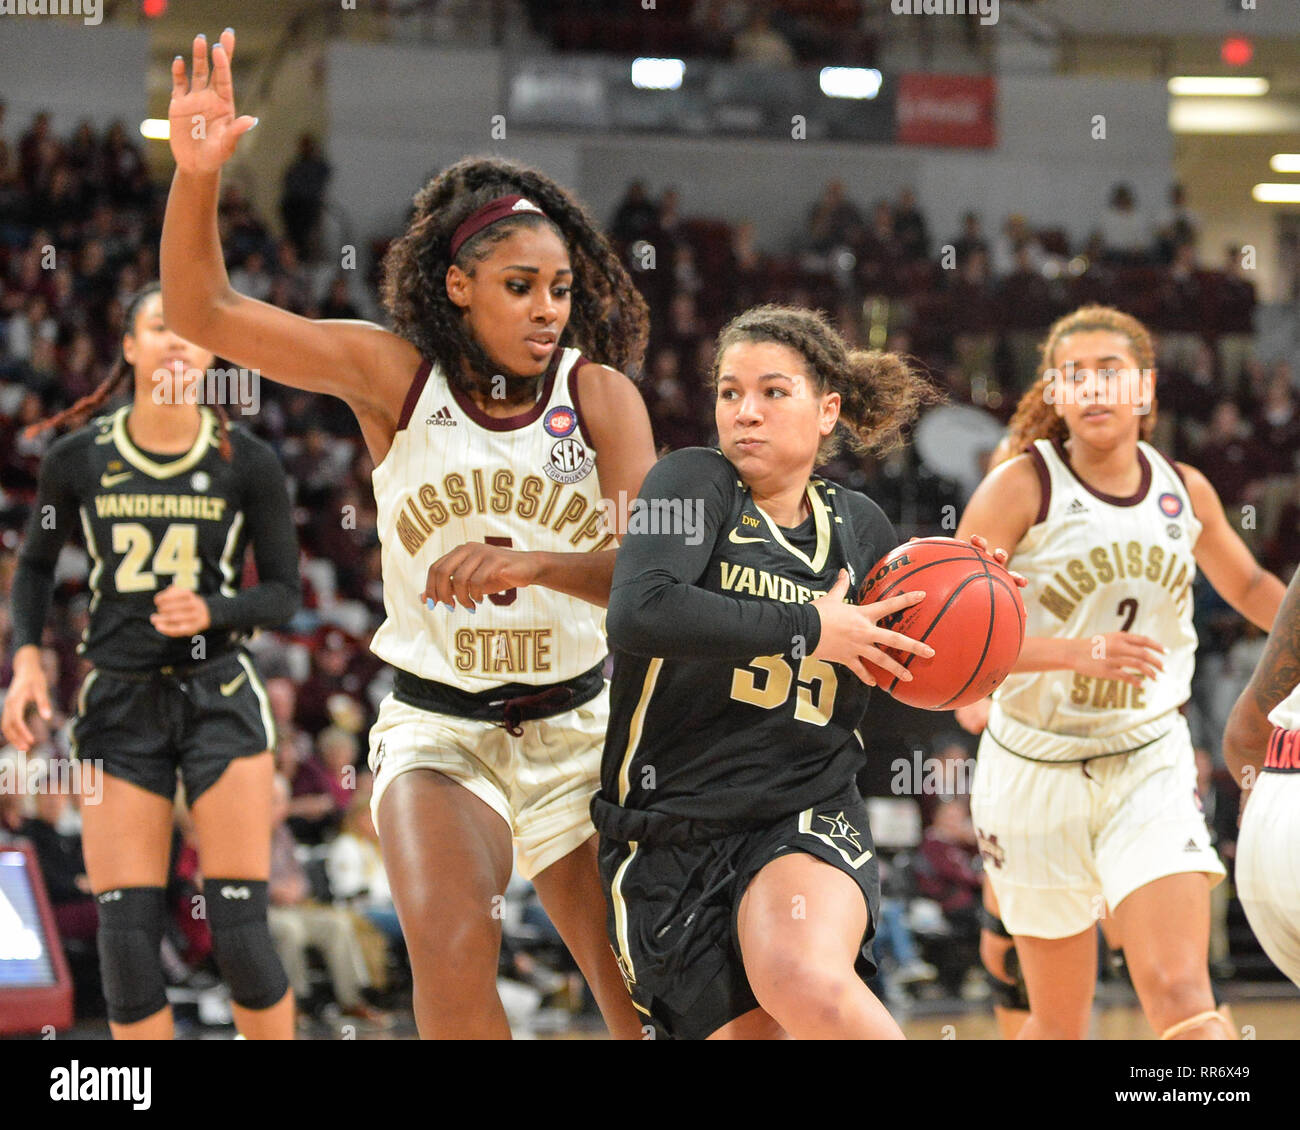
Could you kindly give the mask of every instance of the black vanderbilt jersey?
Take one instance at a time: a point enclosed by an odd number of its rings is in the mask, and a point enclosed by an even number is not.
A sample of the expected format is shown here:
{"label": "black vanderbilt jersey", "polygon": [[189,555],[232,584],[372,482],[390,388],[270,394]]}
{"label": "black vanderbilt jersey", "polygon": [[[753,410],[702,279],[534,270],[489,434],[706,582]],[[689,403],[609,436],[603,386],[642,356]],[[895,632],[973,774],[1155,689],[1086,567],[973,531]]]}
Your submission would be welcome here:
{"label": "black vanderbilt jersey", "polygon": [[[227,462],[219,452],[219,421],[209,409],[201,407],[202,423],[194,446],[181,455],[159,455],[138,449],[127,432],[128,405],[55,442],[43,460],[37,503],[30,518],[19,565],[26,573],[22,610],[15,585],[16,644],[37,643],[48,604],[49,585],[59,549],[76,528],[91,559],[89,625],[77,650],[101,667],[131,670],[208,660],[232,648],[253,626],[277,624],[291,617],[298,603],[297,545],[282,468],[271,447],[236,424],[228,428],[233,458]],[[213,623],[201,637],[167,638],[150,624],[155,594],[172,585],[190,589],[205,597]],[[253,543],[260,584],[240,591],[245,551]]]}
{"label": "black vanderbilt jersey", "polygon": [[654,526],[654,506],[669,520],[676,499],[683,515],[694,505],[702,514],[697,528],[637,530],[635,511],[617,560],[608,618],[614,661],[609,729],[602,767],[602,796],[611,803],[704,820],[770,820],[801,810],[843,788],[862,766],[864,744],[859,733],[870,689],[844,667],[811,657],[820,633],[820,618],[809,602],[831,590],[841,567],[850,570],[850,594],[869,568],[896,544],[894,529],[878,506],[862,495],[814,476],[807,489],[811,515],[795,529],[782,529],[757,506],[730,463],[719,451],[696,448],[670,453],[650,471],[641,494],[643,526]]}

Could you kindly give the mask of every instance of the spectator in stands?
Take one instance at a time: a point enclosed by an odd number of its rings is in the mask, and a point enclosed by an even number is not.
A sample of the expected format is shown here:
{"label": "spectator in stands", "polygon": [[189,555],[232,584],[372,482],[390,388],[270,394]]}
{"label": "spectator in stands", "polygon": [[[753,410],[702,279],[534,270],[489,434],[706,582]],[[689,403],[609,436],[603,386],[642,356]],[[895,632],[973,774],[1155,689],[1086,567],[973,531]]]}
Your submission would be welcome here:
{"label": "spectator in stands", "polygon": [[311,262],[314,258],[314,245],[324,204],[326,189],[332,174],[331,166],[323,159],[317,139],[312,134],[303,134],[299,139],[297,157],[285,172],[280,207],[284,229],[300,260]]}
{"label": "spectator in stands", "polygon": [[893,233],[903,260],[909,262],[929,259],[929,235],[926,221],[918,206],[914,190],[906,187],[901,192],[893,213]]}
{"label": "spectator in stands", "polygon": [[1018,394],[1028,387],[1036,374],[1039,357],[1039,345],[1058,312],[1058,304],[1054,297],[1051,285],[1034,262],[1031,249],[1023,244],[1016,252],[1014,269],[996,286],[997,318],[1004,331],[1011,372],[1011,387]]}
{"label": "spectator in stands", "polygon": [[1136,197],[1130,185],[1119,183],[1112,188],[1107,208],[1099,226],[1106,261],[1122,265],[1141,265],[1149,260],[1152,236],[1144,216],[1138,209]]}
{"label": "spectator in stands", "polygon": [[252,249],[244,257],[241,265],[230,271],[231,285],[240,292],[261,301],[266,301],[270,294],[274,279],[267,267],[262,249]]}
{"label": "spectator in stands", "polygon": [[895,225],[892,210],[887,201],[879,201],[873,207],[870,227],[854,233],[853,248],[857,256],[856,277],[862,292],[868,295],[897,293],[899,281],[898,270],[903,258],[902,248],[895,235]]}
{"label": "spectator in stands", "polygon": [[1185,246],[1195,247],[1200,226],[1196,216],[1187,206],[1184,185],[1175,182],[1170,189],[1168,206],[1157,224],[1156,239],[1157,260],[1162,263],[1172,263],[1178,250]]}
{"label": "spectator in stands", "polygon": [[732,231],[726,270],[727,285],[730,291],[729,300],[734,308],[743,309],[759,303],[767,267],[766,258],[757,246],[755,224],[747,219],[735,225]]}
{"label": "spectator in stands", "polygon": [[[96,905],[87,876],[71,796],[60,787],[61,783],[52,772],[48,761],[38,758],[28,762],[28,780],[34,794],[32,798],[33,815],[27,818],[18,829],[19,834],[31,842],[36,851],[42,876],[61,938],[93,944],[96,938],[97,920]],[[36,727],[32,726],[33,736],[41,739]]]}
{"label": "spectator in stands", "polygon": [[355,733],[334,725],[323,730],[318,736],[316,742],[319,759],[327,771],[327,780],[335,801],[339,824],[352,802],[356,790],[357,776],[358,742]]}
{"label": "spectator in stands", "polygon": [[792,68],[797,62],[794,50],[783,36],[772,27],[768,12],[763,7],[753,12],[746,26],[737,33],[733,42],[733,58],[740,63],[777,68]]}
{"label": "spectator in stands", "polygon": [[993,362],[997,339],[997,298],[989,278],[987,256],[982,250],[975,250],[960,264],[958,276],[950,286],[954,356],[961,373],[963,387],[968,388],[971,402],[978,406],[985,406],[996,410],[1002,399]]}
{"label": "spectator in stands", "polygon": [[829,182],[820,197],[810,211],[807,228],[807,247],[820,254],[826,254],[838,247],[849,246],[857,237],[859,232],[864,226],[861,214],[855,205],[846,196],[843,182],[837,179]]}
{"label": "spectator in stands", "polygon": [[330,886],[334,898],[358,911],[373,923],[392,941],[400,943],[403,937],[381,856],[378,837],[371,815],[368,798],[357,797],[346,811],[340,833],[330,844],[327,863]]}
{"label": "spectator in stands", "polygon": [[1022,252],[1032,271],[1041,272],[1047,260],[1047,255],[1037,234],[1028,223],[1026,217],[1020,213],[1012,213],[1007,218],[1001,231],[995,239],[990,254],[991,273],[998,278],[1004,278],[1015,271]]}
{"label": "spectator in stands", "polygon": [[279,734],[276,749],[277,770],[285,779],[291,790],[286,818],[295,839],[302,844],[312,846],[320,844],[337,829],[339,821],[339,807],[327,770],[322,762],[312,755],[311,739],[296,730],[285,734]]}
{"label": "spectator in stands", "polygon": [[955,253],[954,269],[960,266],[973,252],[980,251],[988,255],[989,248],[982,229],[982,221],[976,212],[966,212],[963,217],[963,226],[961,234],[952,241],[952,246]]}
{"label": "spectator in stands", "polygon": [[652,240],[658,228],[658,210],[648,196],[643,181],[637,180],[629,185],[623,199],[619,204],[610,223],[610,232],[615,240],[626,247],[638,240]]}
{"label": "spectator in stands", "polygon": [[332,319],[356,319],[362,316],[361,311],[353,302],[350,294],[348,280],[344,274],[334,276],[326,297],[320,308],[320,317]]}
{"label": "spectator in stands", "polygon": [[1300,448],[1300,413],[1297,408],[1296,394],[1292,384],[1289,365],[1283,360],[1274,365],[1268,384],[1266,399],[1253,423],[1253,433],[1257,452],[1255,462],[1256,472],[1261,477],[1267,475],[1287,475],[1296,471],[1296,456]]}
{"label": "spectator in stands", "polygon": [[[1254,360],[1254,312],[1256,304],[1256,289],[1253,282],[1254,248],[1249,249],[1249,260],[1241,247],[1229,244],[1217,281],[1218,289],[1214,296],[1214,307],[1217,318],[1218,340],[1218,354],[1221,376],[1226,391],[1239,396],[1243,394],[1248,368]],[[1251,270],[1246,269],[1245,262],[1251,263]]]}
{"label": "spectator in stands", "polygon": [[392,1027],[392,1018],[371,1006],[361,994],[371,984],[363,950],[353,919],[346,909],[313,902],[306,872],[297,857],[294,839],[285,821],[289,807],[289,788],[282,776],[275,777],[273,811],[276,823],[272,835],[268,919],[273,939],[299,1002],[309,1001],[312,995],[306,953],[309,945],[318,949],[325,961],[335,999],[343,1015],[375,1030]]}
{"label": "spectator in stands", "polygon": [[1254,454],[1250,425],[1242,418],[1235,401],[1224,399],[1215,405],[1208,430],[1201,443],[1195,450],[1191,462],[1204,473],[1217,492],[1225,508],[1235,507],[1244,499],[1247,485],[1260,474]]}
{"label": "spectator in stands", "polygon": [[978,954],[979,914],[983,877],[976,837],[967,806],[957,799],[948,799],[937,805],[933,821],[924,834],[917,869],[918,893],[939,903],[952,932],[951,943],[935,955],[941,984],[953,995],[960,995],[967,972],[971,969]]}

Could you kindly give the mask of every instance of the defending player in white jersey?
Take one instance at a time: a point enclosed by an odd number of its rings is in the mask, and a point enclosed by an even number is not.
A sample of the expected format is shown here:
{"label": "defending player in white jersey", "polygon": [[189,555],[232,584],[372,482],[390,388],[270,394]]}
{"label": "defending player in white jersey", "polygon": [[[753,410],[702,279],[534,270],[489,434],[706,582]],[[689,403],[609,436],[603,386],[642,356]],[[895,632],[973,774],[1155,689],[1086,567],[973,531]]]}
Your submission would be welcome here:
{"label": "defending player in white jersey", "polygon": [[[496,984],[503,893],[511,873],[512,849],[588,981],[612,1033],[635,1038],[642,1032],[604,933],[604,910],[588,806],[598,782],[608,704],[600,607],[608,600],[615,550],[597,514],[599,498],[634,497],[655,457],[648,417],[638,391],[621,372],[581,362],[576,345],[622,368],[640,359],[647,334],[646,309],[615,253],[576,200],[541,173],[508,162],[467,158],[441,173],[417,195],[412,222],[385,261],[384,301],[396,333],[362,321],[311,321],[239,295],[229,288],[217,235],[218,172],[253,119],[235,117],[230,62],[235,37],[228,30],[212,51],[212,84],[205,40],[195,39],[192,90],[179,57],[173,66],[171,145],[177,164],[162,236],[162,280],[175,326],[220,355],[287,385],[340,397],[353,408],[374,464],[387,619],[373,649],[399,670],[370,738],[376,824],[415,978],[414,1009],[425,1038],[510,1036]],[[190,122],[205,119],[204,137],[194,138]]]}
{"label": "defending player in white jersey", "polygon": [[1300,568],[1293,575],[1265,649],[1250,682],[1237,700],[1225,730],[1223,745],[1227,765],[1247,793],[1238,841],[1235,877],[1237,891],[1253,931],[1269,958],[1300,987]]}
{"label": "defending player in white jersey", "polygon": [[1031,1014],[1021,1038],[1084,1038],[1088,1028],[1096,972],[1095,923],[1109,907],[1120,929],[1134,986],[1153,1029],[1166,1038],[1228,1038],[1233,1033],[1215,1008],[1208,972],[1209,888],[1224,875],[1195,800],[1194,760],[1181,706],[1188,698],[1196,639],[1191,623],[1191,584],[1197,564],[1231,606],[1262,628],[1271,625],[1282,595],[1282,584],[1258,565],[1227,519],[1213,487],[1195,468],[1170,462],[1143,440],[1155,422],[1154,346],[1142,323],[1109,307],[1083,307],[1054,324],[1044,348],[1039,378],[1022,399],[1010,429],[1018,455],[992,472],[972,497],[956,536],[980,534],[994,544],[1014,546],[1010,567],[1028,577],[1026,642],[1014,672],[996,692],[979,754],[971,808],[989,876],[1026,979]]}

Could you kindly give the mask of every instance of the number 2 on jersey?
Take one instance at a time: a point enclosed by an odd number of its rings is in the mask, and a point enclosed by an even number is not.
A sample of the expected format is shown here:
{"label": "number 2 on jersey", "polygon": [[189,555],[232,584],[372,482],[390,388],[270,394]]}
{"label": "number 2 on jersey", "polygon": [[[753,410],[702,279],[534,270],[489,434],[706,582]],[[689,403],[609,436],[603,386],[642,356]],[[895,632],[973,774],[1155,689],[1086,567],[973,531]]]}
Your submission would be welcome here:
{"label": "number 2 on jersey", "polygon": [[[779,707],[788,699],[791,686],[796,677],[789,662],[782,655],[756,657],[748,666],[734,668],[731,692],[732,699],[770,710]],[[795,719],[819,726],[825,726],[831,718],[837,686],[837,675],[829,663],[806,656],[800,662],[797,677],[797,702],[794,713]],[[763,685],[759,686],[754,667],[765,674]]]}

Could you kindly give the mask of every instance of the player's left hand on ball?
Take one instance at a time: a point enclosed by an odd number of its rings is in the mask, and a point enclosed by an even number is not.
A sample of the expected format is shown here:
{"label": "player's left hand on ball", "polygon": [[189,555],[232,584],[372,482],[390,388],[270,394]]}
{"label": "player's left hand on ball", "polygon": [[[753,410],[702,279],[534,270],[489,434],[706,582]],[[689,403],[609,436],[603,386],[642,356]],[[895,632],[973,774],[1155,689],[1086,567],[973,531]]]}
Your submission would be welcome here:
{"label": "player's left hand on ball", "polygon": [[192,635],[206,630],[211,625],[210,614],[206,601],[194,591],[173,584],[154,595],[156,610],[150,617],[151,625],[164,636],[174,637]]}
{"label": "player's left hand on ball", "polygon": [[421,600],[454,607],[457,602],[472,612],[487,594],[525,587],[535,582],[538,571],[535,555],[522,551],[479,543],[467,543],[447,553],[430,566]]}
{"label": "player's left hand on ball", "polygon": [[[997,563],[1005,568],[1009,559],[1009,555],[1005,549],[1001,548],[990,550],[986,539],[979,535],[972,535],[969,539],[971,545],[981,552],[992,556]],[[1007,570],[1017,585],[1022,588],[1026,587],[1028,583],[1027,578],[1015,572]]]}

